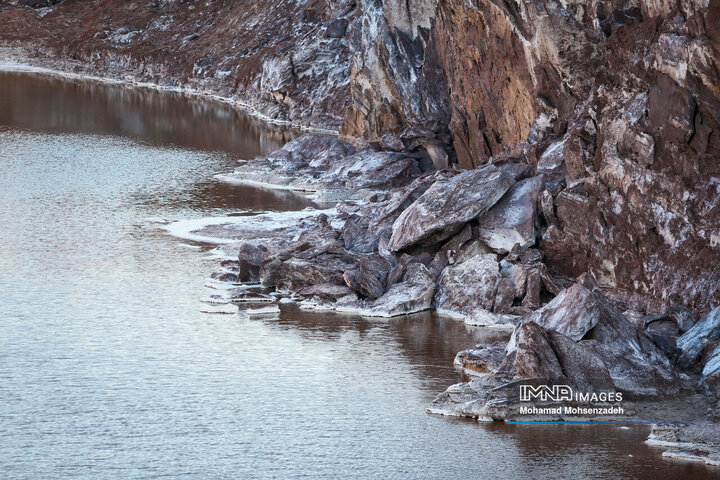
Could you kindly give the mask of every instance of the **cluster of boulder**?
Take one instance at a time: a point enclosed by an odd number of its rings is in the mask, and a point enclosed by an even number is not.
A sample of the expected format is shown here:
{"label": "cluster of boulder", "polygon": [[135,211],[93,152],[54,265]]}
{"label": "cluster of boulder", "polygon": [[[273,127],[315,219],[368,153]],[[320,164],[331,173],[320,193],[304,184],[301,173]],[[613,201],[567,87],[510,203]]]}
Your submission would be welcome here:
{"label": "cluster of boulder", "polygon": [[[551,175],[535,174],[524,164],[505,159],[466,171],[455,167],[436,169],[429,155],[418,150],[403,153],[377,149],[359,150],[335,138],[308,135],[295,139],[277,152],[248,162],[223,179],[241,183],[266,183],[304,191],[343,190],[343,200],[319,215],[308,215],[266,236],[248,232],[235,225],[234,237],[242,238],[230,280],[255,284],[298,301],[303,307],[386,317],[433,309],[472,324],[513,329],[509,342],[478,345],[457,355],[456,364],[468,376],[467,381],[453,386],[434,400],[429,412],[505,421],[520,416],[518,390],[521,385],[566,385],[585,392],[620,391],[628,402],[659,401],[690,397],[704,406],[690,415],[695,421],[713,412],[713,399],[720,396],[720,307],[698,320],[690,309],[674,305],[659,313],[622,309],[611,300],[612,292],[602,287],[590,273],[571,278],[557,274],[544,263],[537,239],[549,228],[544,199],[555,186]],[[654,420],[652,409],[639,416]]]}
{"label": "cluster of boulder", "polygon": [[324,199],[328,190],[346,196],[335,208],[288,228],[293,238],[270,245],[237,229],[233,235],[247,239],[239,248],[238,279],[294,295],[306,307],[358,313],[384,317],[412,313],[433,308],[472,324],[512,326],[516,319],[540,307],[543,302],[560,292],[567,280],[554,277],[542,261],[542,253],[534,247],[539,226],[538,199],[544,186],[542,176],[531,176],[527,166],[507,161],[471,170],[452,168],[435,169],[432,159],[417,152],[397,152],[368,149],[360,151],[336,138],[307,135],[291,141],[282,149],[266,157],[251,160],[222,179],[238,183],[261,184],[304,191],[318,191]]}

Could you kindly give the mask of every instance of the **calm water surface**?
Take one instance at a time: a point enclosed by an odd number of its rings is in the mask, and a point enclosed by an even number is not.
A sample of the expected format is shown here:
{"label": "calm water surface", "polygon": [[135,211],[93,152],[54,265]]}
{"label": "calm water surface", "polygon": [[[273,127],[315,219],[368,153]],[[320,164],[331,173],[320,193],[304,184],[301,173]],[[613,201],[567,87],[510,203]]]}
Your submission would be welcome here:
{"label": "calm water surface", "polygon": [[296,197],[217,184],[211,176],[231,170],[237,161],[279,147],[291,134],[268,128],[219,104],[153,92],[69,82],[17,73],[1,73],[0,82],[0,479],[120,479],[379,478],[557,479],[708,478],[713,472],[698,464],[670,462],[642,443],[648,429],[589,426],[505,426],[432,416],[423,411],[434,395],[459,379],[451,364],[456,351],[498,334],[426,315],[380,320],[302,312],[287,307],[278,318],[251,319],[240,315],[201,314],[205,278],[217,267],[210,246],[187,243],[163,234],[156,221],[232,214],[249,210],[272,211],[302,209],[310,204]]}

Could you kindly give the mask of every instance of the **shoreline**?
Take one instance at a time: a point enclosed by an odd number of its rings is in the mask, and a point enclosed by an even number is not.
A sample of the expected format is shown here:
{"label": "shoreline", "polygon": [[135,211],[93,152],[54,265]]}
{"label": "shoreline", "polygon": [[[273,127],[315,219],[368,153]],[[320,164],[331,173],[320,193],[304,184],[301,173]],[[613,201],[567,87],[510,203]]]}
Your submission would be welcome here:
{"label": "shoreline", "polygon": [[224,104],[270,125],[280,126],[312,134],[338,136],[339,130],[328,128],[314,127],[291,121],[272,118],[248,103],[233,97],[224,96],[213,91],[189,87],[161,85],[153,82],[139,81],[129,76],[124,79],[87,73],[76,73],[65,70],[56,65],[51,67],[36,64],[38,59],[23,54],[21,49],[0,45],[0,72],[13,72],[46,75],[68,80],[76,80],[130,88],[145,89],[160,92],[167,92],[180,94],[189,98],[205,99]]}

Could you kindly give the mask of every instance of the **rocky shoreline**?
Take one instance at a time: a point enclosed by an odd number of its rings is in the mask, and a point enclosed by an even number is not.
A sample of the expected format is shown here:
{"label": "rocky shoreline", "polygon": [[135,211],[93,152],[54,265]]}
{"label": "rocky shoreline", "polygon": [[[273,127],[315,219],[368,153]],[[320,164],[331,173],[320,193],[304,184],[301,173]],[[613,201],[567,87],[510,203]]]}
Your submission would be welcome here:
{"label": "rocky shoreline", "polygon": [[[229,284],[223,300],[250,308],[286,301],[297,302],[302,308],[389,317],[433,309],[469,324],[512,330],[510,341],[478,346],[459,352],[454,363],[467,379],[439,395],[428,408],[429,413],[469,417],[484,421],[578,420],[641,423],[657,422],[686,423],[672,426],[676,437],[686,439],[669,450],[667,456],[717,463],[718,446],[698,434],[720,436],[717,386],[720,373],[716,359],[720,351],[720,307],[699,319],[688,308],[674,305],[658,315],[630,309],[621,311],[589,273],[573,279],[553,272],[544,262],[536,241],[547,227],[541,203],[549,181],[518,163],[501,162],[470,170],[454,168],[436,169],[428,155],[408,150],[401,152],[371,148],[360,150],[337,138],[305,135],[266,157],[253,159],[220,178],[225,181],[322,194],[325,189],[342,192],[343,199],[321,213],[306,211],[267,226],[246,220],[204,226],[188,232],[200,236],[238,240],[225,248],[238,256],[212,277]],[[598,416],[580,413],[524,414],[518,391],[522,385],[566,385],[583,392],[621,392],[622,403],[600,402],[596,406],[623,406],[623,413]],[[666,424],[654,427],[650,442],[659,446],[660,432],[667,432]],[[532,404],[543,409],[562,406],[549,400]],[[561,405],[582,407],[583,402]]]}
{"label": "rocky shoreline", "polygon": [[[304,308],[389,317],[433,309],[468,323],[512,330],[510,341],[460,351],[455,363],[469,378],[436,397],[429,412],[507,422],[522,417],[519,393],[523,387],[558,386],[585,392],[619,392],[633,421],[685,422],[654,427],[650,441],[672,446],[667,455],[717,463],[720,384],[720,257],[720,162],[719,3],[510,1],[443,2],[420,0],[411,2],[282,2],[235,6],[198,4],[186,9],[171,2],[158,2],[99,21],[92,7],[79,2],[32,2],[31,9],[0,1],[0,16],[11,28],[0,35],[0,41],[30,63],[80,74],[212,94],[256,110],[274,121],[341,133],[341,137],[306,135],[221,177],[221,181],[309,193],[328,210],[206,223],[180,222],[167,227],[186,238],[219,240],[232,255],[211,280],[220,293],[213,300],[266,309],[282,301],[296,301]],[[118,7],[104,0],[96,6],[106,12]]]}
{"label": "rocky shoreline", "polygon": [[179,93],[185,96],[203,98],[228,105],[267,124],[291,128],[299,131],[324,135],[338,135],[338,130],[330,127],[320,126],[309,126],[305,124],[276,118],[267,114],[256,106],[234,96],[226,96],[229,94],[211,88],[167,85],[140,80],[132,76],[113,75],[103,71],[94,71],[79,67],[77,63],[70,61],[60,61],[48,59],[40,59],[28,56],[22,48],[4,46],[0,46],[0,71],[7,72],[18,72],[52,76],[69,80],[83,81],[122,86],[130,88],[148,89],[163,92]]}

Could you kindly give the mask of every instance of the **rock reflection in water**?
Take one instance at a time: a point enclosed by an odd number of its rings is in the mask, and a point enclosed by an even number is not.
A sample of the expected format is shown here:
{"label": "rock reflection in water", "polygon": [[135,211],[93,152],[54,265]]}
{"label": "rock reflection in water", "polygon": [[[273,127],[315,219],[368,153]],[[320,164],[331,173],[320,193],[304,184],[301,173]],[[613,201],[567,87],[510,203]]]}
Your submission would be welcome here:
{"label": "rock reflection in water", "polygon": [[148,89],[128,87],[18,72],[0,72],[0,124],[49,133],[77,133],[134,137],[155,145],[175,145],[180,147],[237,154],[250,158],[278,148],[298,133],[285,128],[269,126],[258,119],[221,102],[170,92],[157,93]]}

